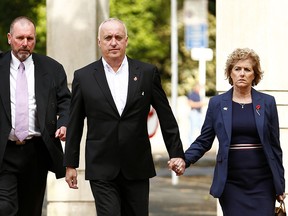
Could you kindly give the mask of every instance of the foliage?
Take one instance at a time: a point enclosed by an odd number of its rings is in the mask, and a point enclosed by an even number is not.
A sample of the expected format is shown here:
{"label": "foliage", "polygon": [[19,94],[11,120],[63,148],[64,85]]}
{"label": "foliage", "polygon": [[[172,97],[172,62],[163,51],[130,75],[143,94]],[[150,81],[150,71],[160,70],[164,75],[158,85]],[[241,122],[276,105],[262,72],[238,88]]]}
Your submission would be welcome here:
{"label": "foliage", "polygon": [[[127,49],[127,53],[130,57],[154,64],[158,67],[162,77],[163,86],[168,95],[171,91],[171,51],[170,44],[171,38],[170,19],[171,13],[169,0],[110,0],[110,17],[117,17],[125,22],[128,28],[129,44]],[[7,35],[11,21],[16,17],[22,15],[28,16],[36,22],[37,42],[35,52],[46,54],[46,0],[28,0],[24,1],[18,0],[1,0],[0,9],[0,49],[5,51],[10,49],[7,43]],[[179,50],[178,57],[178,68],[179,74],[178,78],[179,82],[178,91],[178,95],[185,95],[197,81],[198,66],[198,62],[191,59],[190,52],[185,48],[184,39],[184,27],[182,17],[183,4],[184,0],[178,0],[178,46]],[[215,84],[215,70],[216,22],[216,17],[215,10],[216,0],[209,0],[209,14],[208,18],[209,24],[209,48],[213,48],[214,56],[213,61],[207,62],[206,87],[206,96],[214,95],[216,91]]]}
{"label": "foliage", "polygon": [[[128,29],[129,43],[127,50],[128,56],[152,63],[158,66],[161,72],[165,64],[165,60],[170,52],[169,47],[170,32],[169,28],[170,10],[165,5],[167,4],[167,0],[121,0],[123,1],[115,0],[110,0],[110,16],[119,18],[124,21]],[[161,13],[158,13],[160,9]]]}
{"label": "foliage", "polygon": [[13,20],[14,19],[19,16],[26,16],[34,20],[37,27],[37,41],[38,41],[36,46],[35,51],[41,53],[46,53],[46,22],[45,18],[46,10],[45,8],[46,0],[25,0],[27,1],[19,0],[1,0],[0,9],[0,48],[2,51],[6,51],[10,49],[10,48],[7,42],[7,34],[9,31],[10,25]]}
{"label": "foliage", "polygon": [[[110,0],[110,16],[119,18],[125,22],[127,26],[129,39],[129,44],[127,50],[128,56],[154,64],[158,67],[161,74],[164,88],[168,95],[171,91],[171,50],[170,46],[171,36],[170,21],[171,14],[170,7],[170,0],[165,0]],[[179,80],[178,91],[178,95],[185,95],[197,81],[198,67],[198,62],[191,60],[190,53],[185,47],[184,40],[184,27],[181,15],[183,8],[183,4],[184,0],[178,0],[178,47],[178,69],[179,73],[178,80]],[[216,32],[215,1],[211,0],[209,6],[212,13],[209,13],[209,47],[213,49],[215,54]],[[216,90],[215,85],[215,58],[212,62],[207,62],[206,87],[206,95],[214,95]]]}

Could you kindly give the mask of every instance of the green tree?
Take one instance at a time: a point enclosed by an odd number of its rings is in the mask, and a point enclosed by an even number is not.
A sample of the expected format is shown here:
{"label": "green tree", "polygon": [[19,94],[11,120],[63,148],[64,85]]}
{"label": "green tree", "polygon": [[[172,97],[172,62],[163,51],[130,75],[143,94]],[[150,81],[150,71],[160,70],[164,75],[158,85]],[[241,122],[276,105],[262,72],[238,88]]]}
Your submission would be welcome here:
{"label": "green tree", "polygon": [[27,1],[19,0],[1,0],[0,9],[0,48],[2,51],[6,51],[10,49],[10,48],[7,42],[7,34],[9,30],[12,20],[19,16],[25,16],[29,17],[34,20],[37,27],[36,29],[37,35],[37,44],[34,51],[41,53],[46,53],[46,21],[45,12],[46,0],[25,0]]}
{"label": "green tree", "polygon": [[[132,57],[140,59],[155,64],[162,70],[164,65],[165,59],[170,52],[169,47],[169,39],[170,35],[169,24],[170,10],[164,5],[167,4],[167,0],[121,0],[110,0],[110,17],[116,17],[122,20],[126,23],[128,29],[129,43],[127,50],[127,54]],[[158,11],[161,10],[161,13]]]}
{"label": "green tree", "polygon": [[[110,16],[120,18],[127,24],[129,40],[129,45],[127,49],[127,54],[131,57],[155,64],[159,68],[162,78],[165,91],[170,95],[171,89],[171,54],[170,42],[171,38],[170,19],[171,13],[169,0],[110,0]],[[46,54],[46,0],[29,0],[25,1],[17,0],[1,0],[0,9],[0,49],[4,51],[11,49],[7,43],[7,35],[11,21],[16,17],[23,15],[31,18],[36,22],[37,43],[35,49],[36,52]],[[185,95],[190,90],[192,85],[197,81],[198,62],[191,59],[190,52],[185,48],[184,39],[184,27],[182,17],[183,4],[184,0],[178,0],[178,41],[179,53],[178,57],[179,81],[179,86],[178,90],[179,95]],[[209,24],[209,48],[212,48],[215,56],[216,37],[216,14],[215,10],[216,0],[209,0],[209,14],[208,18]],[[216,91],[215,84],[215,57],[212,62],[207,62],[206,87],[206,96],[214,95]]]}
{"label": "green tree", "polygon": [[[110,0],[110,16],[119,18],[125,22],[128,28],[129,44],[127,50],[128,56],[155,64],[159,68],[163,82],[163,86],[168,95],[171,91],[171,51],[170,44],[171,38],[170,19],[171,15],[170,6],[170,1],[166,0]],[[184,27],[182,18],[180,15],[183,9],[183,0],[178,0],[178,12],[179,16],[178,21],[178,38],[179,56],[178,54],[179,86],[178,91],[179,95],[183,95],[190,91],[192,86],[197,80],[198,62],[191,60],[190,53],[185,47],[184,40]],[[207,95],[211,95],[215,94],[215,60],[207,62],[206,89]],[[215,50],[215,42],[216,38],[215,29],[216,25],[215,18],[215,6],[213,7],[215,1],[209,1],[211,10],[209,14],[209,47]]]}

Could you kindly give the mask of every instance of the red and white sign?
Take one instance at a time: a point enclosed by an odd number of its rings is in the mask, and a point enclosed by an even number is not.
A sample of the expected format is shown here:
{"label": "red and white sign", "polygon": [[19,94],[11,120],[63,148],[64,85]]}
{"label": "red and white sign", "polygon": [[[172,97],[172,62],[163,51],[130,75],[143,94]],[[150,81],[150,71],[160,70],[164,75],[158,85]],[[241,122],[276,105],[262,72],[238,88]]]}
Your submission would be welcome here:
{"label": "red and white sign", "polygon": [[149,112],[147,121],[148,129],[149,138],[153,137],[155,134],[157,130],[158,126],[159,122],[158,124],[158,119],[155,109],[151,107],[150,112]]}

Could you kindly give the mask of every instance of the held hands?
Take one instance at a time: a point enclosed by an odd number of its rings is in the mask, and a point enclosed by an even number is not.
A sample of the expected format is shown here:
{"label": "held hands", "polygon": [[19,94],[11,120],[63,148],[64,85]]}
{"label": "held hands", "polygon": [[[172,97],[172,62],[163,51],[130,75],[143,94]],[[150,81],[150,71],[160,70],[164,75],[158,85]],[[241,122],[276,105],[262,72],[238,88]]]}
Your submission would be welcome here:
{"label": "held hands", "polygon": [[77,173],[76,169],[71,167],[67,167],[66,170],[66,175],[65,179],[69,187],[73,189],[78,189],[77,182]]}
{"label": "held hands", "polygon": [[169,169],[174,171],[175,172],[177,176],[183,175],[185,171],[185,161],[181,158],[171,158],[168,162],[168,167]]}

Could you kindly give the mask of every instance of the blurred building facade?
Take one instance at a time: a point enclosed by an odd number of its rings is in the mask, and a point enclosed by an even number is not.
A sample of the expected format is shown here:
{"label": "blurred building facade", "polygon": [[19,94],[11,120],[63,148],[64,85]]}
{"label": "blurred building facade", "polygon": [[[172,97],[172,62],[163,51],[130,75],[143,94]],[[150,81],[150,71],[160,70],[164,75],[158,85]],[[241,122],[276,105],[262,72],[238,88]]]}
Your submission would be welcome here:
{"label": "blurred building facade", "polygon": [[[261,65],[264,72],[263,80],[254,88],[274,96],[276,100],[278,111],[280,127],[280,138],[283,154],[284,167],[288,169],[288,147],[286,143],[288,139],[288,86],[286,78],[287,74],[286,63],[287,65],[288,31],[287,27],[288,21],[286,8],[288,7],[288,1],[284,0],[271,1],[269,0],[222,0],[216,2],[216,24],[217,28],[216,33],[216,62],[217,66],[216,77],[216,87],[218,92],[222,92],[227,90],[231,87],[228,82],[224,77],[224,73],[225,63],[229,54],[236,48],[244,48],[246,47],[254,49],[260,57]],[[220,208],[218,208],[218,216],[222,215]],[[287,172],[286,173],[286,183],[288,179]]]}

